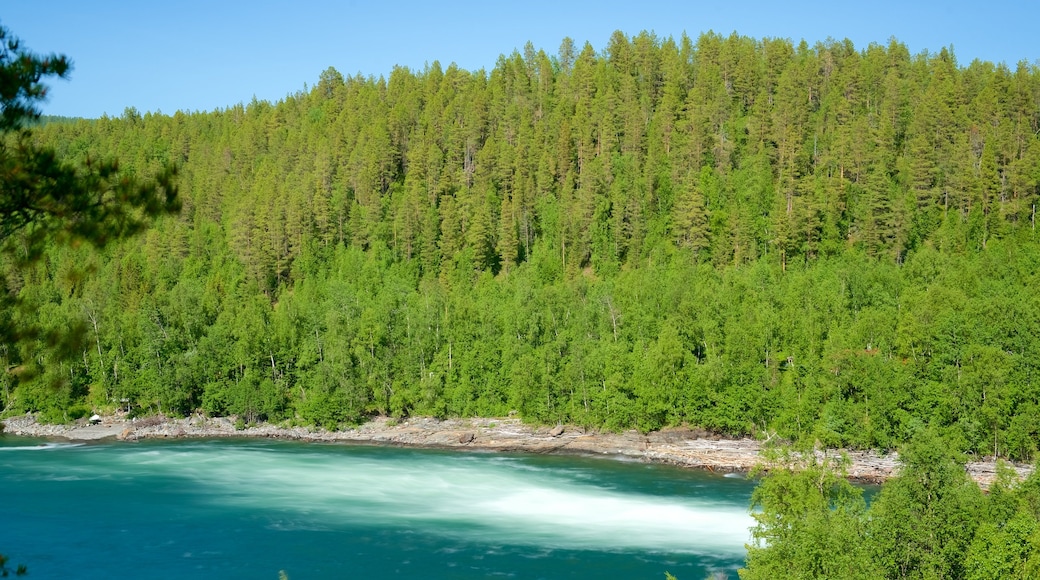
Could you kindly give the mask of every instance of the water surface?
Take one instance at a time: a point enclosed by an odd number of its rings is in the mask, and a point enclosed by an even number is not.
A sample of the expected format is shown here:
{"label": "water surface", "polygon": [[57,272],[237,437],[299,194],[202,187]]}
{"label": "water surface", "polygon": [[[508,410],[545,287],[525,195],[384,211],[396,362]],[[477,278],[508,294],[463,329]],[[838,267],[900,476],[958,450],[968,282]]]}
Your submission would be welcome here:
{"label": "water surface", "polygon": [[685,580],[699,580],[718,570],[735,577],[748,539],[750,481],[665,466],[578,457],[453,452],[351,445],[238,440],[55,443],[0,437],[0,513],[5,524],[0,530],[0,552],[27,566],[34,578],[276,578],[282,569],[294,580],[313,578],[663,578],[666,570]]}

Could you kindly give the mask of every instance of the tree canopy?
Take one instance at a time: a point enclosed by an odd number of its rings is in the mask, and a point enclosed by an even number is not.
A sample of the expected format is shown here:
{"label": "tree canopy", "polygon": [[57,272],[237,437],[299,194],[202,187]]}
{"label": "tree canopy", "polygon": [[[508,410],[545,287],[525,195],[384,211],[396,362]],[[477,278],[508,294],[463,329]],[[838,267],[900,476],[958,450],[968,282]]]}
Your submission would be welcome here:
{"label": "tree canopy", "polygon": [[1037,494],[1040,472],[1034,471],[1025,481],[1018,481],[1013,470],[1001,463],[996,482],[985,495],[966,473],[963,456],[953,452],[931,429],[921,429],[901,450],[902,467],[898,476],[884,484],[867,507],[860,490],[847,481],[840,461],[820,460],[813,450],[780,455],[753,494],[757,524],[753,531],[753,544],[748,547],[747,567],[739,571],[741,579],[770,578],[889,578],[893,579],[942,578],[1034,578],[1040,567],[1040,514]]}
{"label": "tree canopy", "polygon": [[[42,328],[35,320],[35,304],[25,305],[20,292],[25,273],[48,252],[85,242],[101,247],[139,232],[157,216],[177,212],[181,208],[173,178],[176,170],[168,165],[151,178],[142,180],[120,171],[116,161],[96,161],[87,156],[79,166],[60,158],[53,148],[34,139],[33,132],[40,118],[39,103],[45,99],[48,90],[41,80],[49,76],[64,77],[72,67],[67,57],[57,55],[39,56],[25,49],[10,31],[0,25],[0,244],[4,275],[0,282],[0,349],[8,363],[4,368],[5,399],[9,399],[12,380],[10,352],[21,348],[27,357],[37,356],[41,342],[58,358],[74,356],[81,346],[82,326],[73,320],[63,327]],[[0,555],[0,576],[27,574],[24,564],[9,569],[6,556]],[[74,284],[80,280],[69,264],[65,271],[67,281]],[[23,377],[32,377],[21,367]]]}
{"label": "tree canopy", "polygon": [[[810,44],[709,33],[676,39],[618,33],[601,52],[566,40],[554,55],[531,46],[500,58],[492,70],[467,71],[435,62],[419,71],[397,67],[385,77],[347,77],[329,68],[315,86],[274,103],[255,101],[215,111],[166,115],[128,110],[120,117],[43,124],[27,140],[71,164],[116,156],[126,176],[153,176],[176,164],[184,209],[134,241],[108,244],[99,254],[70,244],[47,244],[40,261],[7,276],[7,287],[47,330],[83,325],[86,339],[68,353],[41,342],[7,350],[8,367],[40,368],[39,376],[3,390],[7,412],[37,411],[57,421],[122,403],[134,412],[235,414],[245,419],[336,425],[374,415],[520,415],[527,420],[614,429],[691,425],[730,435],[765,434],[829,446],[893,449],[923,425],[933,425],[958,450],[1025,460],[1036,451],[1038,387],[1036,204],[1040,174],[1040,73],[1030,64],[958,63],[950,49],[913,55],[898,41],[856,49],[848,40]],[[90,279],[68,275],[78,267],[92,270]]]}
{"label": "tree canopy", "polygon": [[44,420],[67,421],[96,410],[181,414],[196,412],[336,427],[374,414],[456,416],[520,414],[527,421],[646,431],[683,423],[728,435],[777,436],[802,446],[902,449],[905,470],[867,505],[834,463],[787,455],[755,493],[758,522],[743,577],[1035,577],[1038,565],[1037,475],[1017,486],[1006,474],[986,497],[963,474],[964,453],[1024,460],[1034,457],[1040,428],[1039,249],[1034,225],[1040,182],[1040,70],[1029,64],[958,63],[950,49],[913,55],[898,41],[856,49],[850,41],[800,42],[706,33],[693,40],[615,33],[601,52],[566,39],[554,55],[529,45],[479,72],[433,63],[419,71],[397,67],[385,77],[346,77],[329,67],[314,86],[276,103],[256,101],[215,111],[164,115],[127,109],[120,118],[39,121],[43,77],[67,73],[67,58],[34,56],[0,28],[0,257],[3,261],[0,323],[3,413],[38,412]]}
{"label": "tree canopy", "polygon": [[[74,320],[48,329],[34,321],[36,304],[27,304],[20,295],[27,274],[47,253],[88,243],[98,248],[139,233],[158,216],[179,212],[180,204],[174,179],[176,166],[168,163],[143,178],[121,170],[117,161],[90,155],[74,161],[59,155],[55,148],[38,139],[40,104],[48,94],[43,79],[50,76],[65,77],[71,69],[71,61],[60,55],[41,56],[28,51],[9,30],[0,26],[0,240],[4,275],[0,282],[0,349],[5,353],[24,348],[28,356],[40,358],[40,343],[59,357],[75,356],[81,345],[81,324]],[[64,269],[67,282],[76,284],[81,278],[78,266],[70,264]],[[4,373],[14,368],[25,374],[25,366],[11,364],[10,356]],[[8,387],[14,376],[5,376]]]}

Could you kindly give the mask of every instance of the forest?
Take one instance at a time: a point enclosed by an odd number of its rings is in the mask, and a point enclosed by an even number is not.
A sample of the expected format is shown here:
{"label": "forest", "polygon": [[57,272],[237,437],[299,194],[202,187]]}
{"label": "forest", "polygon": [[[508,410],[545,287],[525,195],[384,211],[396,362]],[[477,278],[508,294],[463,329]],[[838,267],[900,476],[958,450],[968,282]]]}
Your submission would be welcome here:
{"label": "forest", "polygon": [[[18,266],[25,236],[11,236],[2,255],[6,288],[20,303],[11,323],[42,327],[41,338],[3,345],[2,405],[5,415],[33,412],[55,423],[121,407],[134,415],[196,413],[331,427],[360,422],[371,416],[522,416],[526,421],[613,430],[689,425],[725,435],[749,435],[831,447],[893,449],[927,426],[956,451],[1025,461],[1035,456],[1040,425],[1040,246],[1035,230],[1040,180],[1040,71],[1035,64],[958,63],[951,49],[913,54],[897,40],[856,49],[850,41],[799,42],[710,33],[677,39],[615,33],[602,51],[565,39],[554,55],[531,46],[501,57],[492,70],[467,71],[435,62],[418,71],[399,67],[382,77],[344,76],[330,67],[312,85],[275,103],[255,100],[211,112],[141,113],[130,107],[119,118],[45,120],[31,132],[35,142],[77,162],[115,158],[126,173],[148,179],[175,165],[183,208],[138,237],[104,247],[53,244],[32,264]],[[77,328],[78,343],[57,345],[42,336]]]}
{"label": "forest", "polygon": [[1036,578],[1040,572],[1040,471],[1035,470],[1023,480],[1005,464],[998,464],[996,480],[985,493],[969,478],[963,464],[964,455],[956,452],[932,428],[920,429],[900,450],[901,472],[883,484],[867,504],[862,488],[854,487],[844,476],[844,462],[814,454],[775,450],[770,468],[751,495],[755,520],[745,568],[738,571],[742,580],[770,580],[775,578],[908,579],[947,578],[978,580]]}

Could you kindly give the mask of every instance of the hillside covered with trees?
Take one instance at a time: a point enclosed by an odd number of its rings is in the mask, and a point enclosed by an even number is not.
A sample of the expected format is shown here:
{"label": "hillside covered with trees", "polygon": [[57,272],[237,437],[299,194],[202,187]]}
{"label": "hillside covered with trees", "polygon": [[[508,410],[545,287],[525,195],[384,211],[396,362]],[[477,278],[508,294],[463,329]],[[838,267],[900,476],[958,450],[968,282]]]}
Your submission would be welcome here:
{"label": "hillside covered with trees", "polygon": [[[616,32],[602,51],[565,40],[554,56],[530,46],[479,72],[433,63],[420,72],[397,67],[386,77],[345,77],[330,67],[314,86],[275,103],[257,101],[207,113],[144,114],[129,108],[120,118],[45,123],[33,137],[72,160],[119,158],[122,169],[147,178],[176,163],[183,209],[137,239],[104,248],[54,246],[29,268],[5,268],[7,288],[29,307],[14,314],[49,329],[84,328],[82,344],[58,349],[43,340],[4,347],[3,412],[37,411],[55,422],[122,405],[135,413],[206,413],[331,426],[372,415],[499,416],[515,411],[529,421],[645,431],[682,423],[732,435],[755,434],[834,446],[892,448],[928,424],[961,451],[1020,459],[1033,457],[1040,425],[1040,249],[1035,226],[1040,182],[1040,72],[1035,65],[959,64],[949,50],[913,55],[898,41],[856,49],[848,40],[805,43],[712,34],[674,40]],[[16,262],[19,248],[15,235],[3,259]]]}

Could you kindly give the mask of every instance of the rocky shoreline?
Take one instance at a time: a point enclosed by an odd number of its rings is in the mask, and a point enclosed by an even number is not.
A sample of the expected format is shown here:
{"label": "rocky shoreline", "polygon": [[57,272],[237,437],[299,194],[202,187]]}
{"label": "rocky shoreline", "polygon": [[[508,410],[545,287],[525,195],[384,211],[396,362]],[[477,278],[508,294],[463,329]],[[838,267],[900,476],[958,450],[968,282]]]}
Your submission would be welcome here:
{"label": "rocky shoreline", "polygon": [[[11,435],[85,441],[109,439],[132,441],[145,438],[209,438],[232,437],[272,438],[319,442],[344,442],[489,451],[593,455],[669,464],[718,472],[746,472],[763,462],[761,442],[751,439],[727,439],[688,429],[675,428],[644,434],[633,430],[620,433],[588,431],[573,426],[541,427],[528,425],[515,418],[448,419],[414,418],[400,420],[378,417],[353,429],[332,431],[321,429],[264,424],[237,429],[232,419],[195,416],[181,419],[158,417],[130,420],[119,417],[105,417],[97,424],[50,425],[37,422],[35,416],[25,415],[3,420],[4,432]],[[857,481],[879,483],[893,476],[899,465],[897,454],[880,455],[873,452],[850,451],[848,476]],[[985,487],[995,479],[996,463],[990,460],[967,463],[967,468],[973,479]],[[1031,467],[1018,465],[1014,467],[1023,477],[1031,471]]]}

